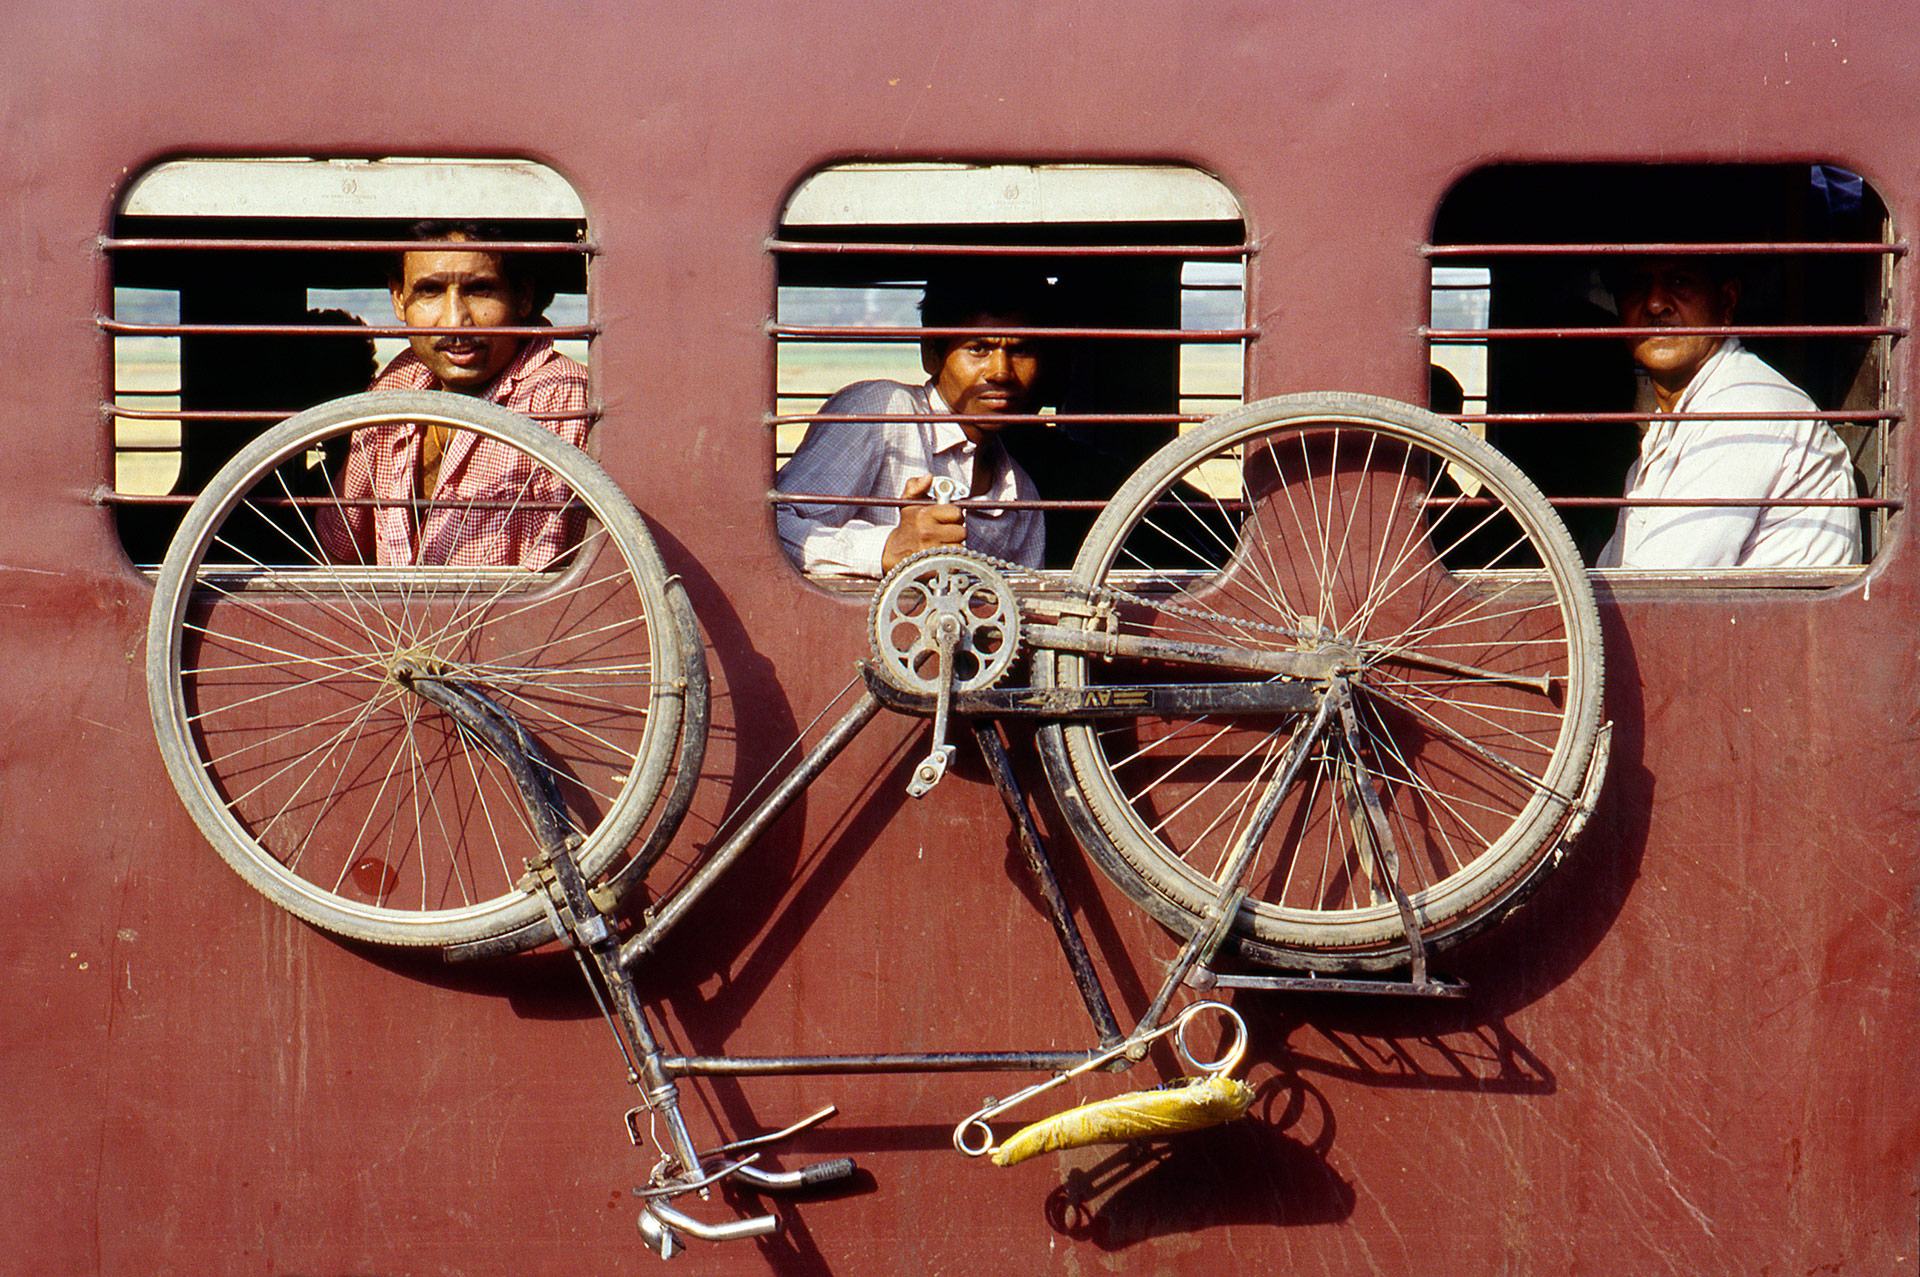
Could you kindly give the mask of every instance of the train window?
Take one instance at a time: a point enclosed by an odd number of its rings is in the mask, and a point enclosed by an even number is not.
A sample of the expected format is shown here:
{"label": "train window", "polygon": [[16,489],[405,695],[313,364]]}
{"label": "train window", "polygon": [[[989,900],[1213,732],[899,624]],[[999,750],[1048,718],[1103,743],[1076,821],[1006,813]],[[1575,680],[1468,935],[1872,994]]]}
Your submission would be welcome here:
{"label": "train window", "polygon": [[[1750,530],[1780,524],[1778,557],[1749,550],[1713,559],[1715,584],[1828,585],[1851,579],[1859,569],[1833,564],[1858,519],[1862,557],[1870,559],[1902,501],[1888,483],[1885,457],[1904,413],[1891,392],[1891,346],[1905,333],[1888,319],[1902,253],[1881,198],[1858,177],[1835,165],[1591,165],[1503,165],[1479,170],[1457,183],[1437,212],[1431,245],[1433,404],[1496,443],[1534,478],[1564,515],[1589,563],[1615,568],[1625,582],[1697,580],[1702,562],[1739,540],[1733,508],[1744,508]],[[1741,420],[1785,422],[1804,478],[1778,481],[1763,498],[1752,487],[1715,494],[1655,478],[1685,472],[1680,443],[1705,439],[1703,422],[1737,429]],[[1651,345],[1633,353],[1619,329],[1638,314],[1646,324],[1670,323],[1689,313],[1702,356],[1750,370],[1779,390],[1743,418],[1705,361],[1693,380],[1678,378]],[[1656,286],[1663,296],[1675,273],[1701,284],[1709,301],[1686,313],[1631,298]],[[1624,508],[1646,511],[1637,527],[1671,529],[1659,539],[1613,541]],[[1633,495],[1625,495],[1646,423],[1662,408],[1675,414],[1661,419]],[[1645,561],[1615,563],[1622,543],[1644,546]],[[1752,437],[1784,443],[1756,427]],[[1804,393],[1779,388],[1780,376]]]}
{"label": "train window", "polygon": [[560,353],[589,362],[588,243],[584,206],[566,181],[546,166],[517,160],[373,159],[188,159],[162,163],[138,176],[123,193],[102,246],[111,254],[111,312],[99,322],[112,343],[111,384],[104,409],[113,428],[114,486],[106,493],[130,559],[146,568],[158,562],[191,499],[248,440],[293,412],[367,388],[375,373],[407,347],[406,330],[396,318],[387,287],[388,265],[425,223],[470,224],[517,257]]}
{"label": "train window", "polygon": [[[1015,497],[995,510],[1041,512],[1048,566],[1070,563],[1097,510],[1142,460],[1179,430],[1243,400],[1246,345],[1256,334],[1246,324],[1245,283],[1249,248],[1242,211],[1224,184],[1193,168],[1148,165],[891,163],[839,165],[812,173],[790,196],[771,247],[776,256],[774,466],[784,467],[814,422],[841,428],[882,431],[890,421],[917,420],[908,402],[827,402],[842,387],[875,379],[919,389],[931,372],[923,360],[923,323],[938,331],[937,317],[920,312],[929,284],[949,297],[1018,296],[1012,308],[1031,323],[1038,370],[1032,399],[996,407],[1007,452],[1032,481],[1032,497]],[[898,492],[851,493],[803,465],[812,482],[796,484],[790,470],[770,501],[791,512],[793,493],[900,502]],[[858,566],[809,558],[819,575],[855,574]]]}

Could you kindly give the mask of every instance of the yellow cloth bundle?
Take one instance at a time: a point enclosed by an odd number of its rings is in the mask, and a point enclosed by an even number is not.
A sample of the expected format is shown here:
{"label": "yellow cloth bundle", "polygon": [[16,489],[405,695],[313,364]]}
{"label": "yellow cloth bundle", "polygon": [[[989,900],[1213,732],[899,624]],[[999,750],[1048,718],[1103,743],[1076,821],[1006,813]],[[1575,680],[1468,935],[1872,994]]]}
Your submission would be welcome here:
{"label": "yellow cloth bundle", "polygon": [[1044,1152],[1202,1129],[1236,1119],[1246,1112],[1254,1097],[1253,1089],[1243,1081],[1224,1076],[1214,1076],[1163,1089],[1125,1094],[1070,1109],[1023,1128],[990,1154],[996,1165],[1009,1166]]}

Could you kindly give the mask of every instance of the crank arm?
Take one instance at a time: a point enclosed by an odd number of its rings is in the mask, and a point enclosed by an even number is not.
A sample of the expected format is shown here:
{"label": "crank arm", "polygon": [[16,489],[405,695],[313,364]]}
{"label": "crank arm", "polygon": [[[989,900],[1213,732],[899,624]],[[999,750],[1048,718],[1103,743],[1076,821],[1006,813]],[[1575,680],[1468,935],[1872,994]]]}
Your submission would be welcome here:
{"label": "crank arm", "polygon": [[929,755],[917,765],[907,788],[908,795],[917,799],[925,796],[943,777],[956,751],[946,740],[949,714],[953,697],[953,662],[961,635],[958,621],[950,615],[942,615],[936,623],[934,638],[939,656],[941,672],[931,736],[932,743]]}

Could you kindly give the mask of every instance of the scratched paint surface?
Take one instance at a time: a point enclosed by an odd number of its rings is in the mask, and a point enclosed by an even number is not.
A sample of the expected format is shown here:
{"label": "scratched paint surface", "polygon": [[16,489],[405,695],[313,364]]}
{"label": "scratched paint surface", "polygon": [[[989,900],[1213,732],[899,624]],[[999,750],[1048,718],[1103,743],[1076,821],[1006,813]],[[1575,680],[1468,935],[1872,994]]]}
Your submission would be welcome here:
{"label": "scratched paint surface", "polygon": [[[652,1161],[623,1135],[630,1095],[609,1038],[564,956],[456,968],[335,943],[257,899],[205,846],[171,793],[150,735],[141,673],[147,592],[91,494],[112,465],[100,414],[107,265],[92,244],[129,172],[172,154],[527,154],[564,171],[591,211],[603,463],[653,521],[703,620],[716,684],[715,744],[681,850],[695,846],[845,680],[863,650],[864,603],[802,586],[778,555],[765,506],[773,267],[761,245],[794,181],[848,157],[1181,160],[1220,174],[1243,204],[1253,238],[1251,394],[1334,387],[1418,400],[1426,385],[1426,265],[1415,253],[1449,184],[1490,158],[1841,159],[1870,171],[1904,236],[1920,213],[1920,137],[1908,126],[1920,37],[1901,5],[1764,4],[1759,15],[1698,16],[1689,75],[1632,56],[1628,17],[1583,6],[1300,12],[1237,2],[989,5],[971,42],[919,6],[657,5],[643,19],[606,5],[526,16],[379,0],[290,21],[270,8],[26,2],[1,49],[0,312],[19,370],[0,394],[0,813],[8,871],[0,877],[0,1073],[9,1083],[0,1238],[21,1271],[82,1274],[577,1273],[642,1267],[630,1192]],[[1605,598],[1613,777],[1584,845],[1524,912],[1443,966],[1474,989],[1458,1006],[1236,998],[1252,1029],[1253,1112],[1239,1124],[1131,1151],[1085,1149],[1000,1171],[951,1152],[951,1124],[1012,1083],[988,1077],[721,1081],[688,1088],[702,1140],[778,1126],[833,1100],[843,1114],[780,1158],[856,1157],[866,1172],[852,1192],[779,1205],[781,1234],[676,1260],[690,1270],[793,1273],[1162,1272],[1700,1274],[1915,1273],[1916,1253],[1915,686],[1912,647],[1920,566],[1896,533],[1868,591],[1735,597],[1715,592]],[[914,805],[900,791],[923,742],[903,721],[882,720],[683,929],[649,976],[676,1048],[712,1052],[1080,1046],[1089,1039],[977,763]],[[1128,1013],[1141,1009],[1173,944],[1069,849],[1061,869],[1101,969]],[[1148,1083],[1168,1058],[1088,1084],[1074,1102]],[[693,1207],[712,1218],[758,1207],[747,1199]],[[1915,310],[1904,267],[1892,312]]]}

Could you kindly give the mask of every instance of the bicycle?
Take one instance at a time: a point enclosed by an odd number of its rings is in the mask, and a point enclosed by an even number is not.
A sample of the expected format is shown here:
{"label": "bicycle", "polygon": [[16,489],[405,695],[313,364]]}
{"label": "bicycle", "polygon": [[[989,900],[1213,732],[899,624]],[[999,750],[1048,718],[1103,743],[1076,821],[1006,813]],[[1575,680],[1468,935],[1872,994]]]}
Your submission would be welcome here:
{"label": "bicycle", "polygon": [[[708,718],[706,671],[693,611],[631,505],[596,463],[530,421],[456,395],[385,394],[340,399],[287,420],[241,451],[193,505],[159,571],[148,635],[148,693],[165,762],[193,818],[225,860],[271,900],[316,926],[369,943],[439,947],[455,958],[504,954],[559,940],[575,951],[618,1037],[643,1103],[627,1119],[650,1111],[668,1132],[640,1217],[646,1241],[665,1256],[688,1234],[714,1240],[770,1232],[777,1217],[704,1225],[669,1203],[729,1176],[765,1189],[823,1182],[851,1172],[847,1159],[781,1177],[754,1168],[753,1151],[825,1117],[701,1153],[678,1112],[677,1078],[713,1074],[992,1069],[1054,1076],[959,1123],[954,1145],[972,1156],[996,1150],[990,1118],[1086,1069],[1134,1062],[1167,1033],[1190,1068],[1224,1076],[1244,1045],[1244,1027],[1225,1005],[1205,1000],[1166,1015],[1180,986],[1459,994],[1427,971],[1428,956],[1492,925],[1536,890],[1582,827],[1605,776],[1600,635],[1591,589],[1572,544],[1544,497],[1491,446],[1427,412],[1360,395],[1294,395],[1248,405],[1182,435],[1146,462],[1099,515],[1070,571],[1033,575],[961,549],[915,555],[874,592],[860,699],[697,867],[633,921],[621,910],[670,845],[699,777]],[[668,1056],[653,1037],[635,974],[683,916],[882,708],[931,719],[933,744],[909,786],[920,797],[945,775],[954,723],[967,722],[1005,804],[1099,1042],[1089,1050],[730,1059]],[[541,481],[410,503],[420,543],[454,544],[511,518],[570,518],[574,534],[552,559],[508,567],[333,562],[319,551],[321,522],[356,503],[333,490],[324,458],[333,441],[387,422],[433,424],[522,454]],[[1034,719],[1044,773],[1069,829],[1105,874],[1184,943],[1135,1028],[1122,1033],[1088,958],[995,724]],[[1186,1037],[1197,1015],[1221,1015],[1228,1047],[1203,1060]],[[1220,972],[1222,954],[1288,974]]]}

